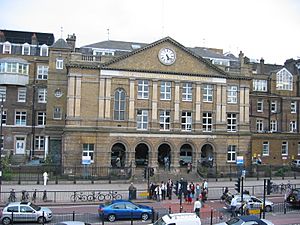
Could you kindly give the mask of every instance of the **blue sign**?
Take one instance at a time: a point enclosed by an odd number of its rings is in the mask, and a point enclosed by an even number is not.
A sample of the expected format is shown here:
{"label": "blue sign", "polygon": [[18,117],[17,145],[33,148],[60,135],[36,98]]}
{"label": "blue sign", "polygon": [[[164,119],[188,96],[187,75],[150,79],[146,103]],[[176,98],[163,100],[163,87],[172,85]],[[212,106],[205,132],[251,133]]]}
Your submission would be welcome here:
{"label": "blue sign", "polygon": [[243,165],[244,163],[244,161],[243,156],[237,156],[236,164],[239,165]]}

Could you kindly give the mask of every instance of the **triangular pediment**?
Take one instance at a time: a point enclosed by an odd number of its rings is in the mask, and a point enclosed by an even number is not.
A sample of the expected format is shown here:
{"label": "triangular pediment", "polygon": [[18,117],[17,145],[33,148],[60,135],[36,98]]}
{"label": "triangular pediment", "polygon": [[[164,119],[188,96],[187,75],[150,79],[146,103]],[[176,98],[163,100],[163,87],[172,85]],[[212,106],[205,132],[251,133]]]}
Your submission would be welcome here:
{"label": "triangular pediment", "polygon": [[[114,70],[131,71],[138,71],[151,73],[152,72],[157,73],[180,74],[199,75],[224,77],[228,76],[226,72],[214,65],[208,60],[201,57],[202,56],[197,55],[184,46],[169,37],[165,37],[167,38],[162,39],[130,53],[114,59],[108,62],[103,65],[102,69]],[[169,63],[169,58],[173,57],[174,61]],[[168,50],[171,51],[169,56]],[[162,54],[168,54],[165,56]],[[169,49],[165,51],[165,49]]]}

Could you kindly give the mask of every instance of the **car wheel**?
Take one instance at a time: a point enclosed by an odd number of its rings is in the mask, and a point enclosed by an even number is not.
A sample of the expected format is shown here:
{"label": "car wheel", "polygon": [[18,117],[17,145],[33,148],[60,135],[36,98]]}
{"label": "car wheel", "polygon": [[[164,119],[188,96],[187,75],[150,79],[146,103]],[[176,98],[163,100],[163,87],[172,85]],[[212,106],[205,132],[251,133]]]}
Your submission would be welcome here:
{"label": "car wheel", "polygon": [[45,218],[41,216],[42,217],[38,217],[37,221],[39,224],[43,224],[47,221],[46,220]]}
{"label": "car wheel", "polygon": [[265,211],[267,212],[271,212],[272,210],[273,209],[269,206],[265,206]]}
{"label": "car wheel", "polygon": [[110,222],[114,222],[116,220],[116,216],[114,214],[110,214],[109,216],[108,214],[108,219]]}
{"label": "car wheel", "polygon": [[3,225],[7,225],[11,224],[11,219],[7,217],[6,217],[2,219],[2,223]]}
{"label": "car wheel", "polygon": [[149,219],[149,217],[148,213],[142,213],[141,217],[143,221],[145,221]]}

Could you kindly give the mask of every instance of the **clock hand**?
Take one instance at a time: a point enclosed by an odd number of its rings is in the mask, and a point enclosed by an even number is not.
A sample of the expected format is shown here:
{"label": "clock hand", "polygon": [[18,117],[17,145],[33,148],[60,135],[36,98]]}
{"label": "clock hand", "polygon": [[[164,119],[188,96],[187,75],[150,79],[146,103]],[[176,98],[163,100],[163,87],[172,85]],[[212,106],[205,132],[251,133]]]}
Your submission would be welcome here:
{"label": "clock hand", "polygon": [[170,60],[170,56],[169,58],[168,54],[166,54],[167,60]]}

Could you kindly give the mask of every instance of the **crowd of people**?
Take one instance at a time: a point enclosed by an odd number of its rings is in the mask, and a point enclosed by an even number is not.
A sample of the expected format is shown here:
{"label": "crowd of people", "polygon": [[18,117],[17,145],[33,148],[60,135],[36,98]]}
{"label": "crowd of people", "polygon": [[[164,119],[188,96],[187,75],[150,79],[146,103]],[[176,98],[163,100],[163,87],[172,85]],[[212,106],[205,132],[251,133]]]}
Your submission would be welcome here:
{"label": "crowd of people", "polygon": [[208,192],[208,184],[207,180],[203,180],[203,182],[198,182],[196,183],[192,182],[188,182],[182,178],[178,181],[174,182],[170,179],[166,182],[163,181],[159,183],[150,183],[149,190],[149,194],[150,198],[159,201],[163,201],[168,199],[170,200],[174,197],[178,198],[181,202],[183,201],[189,204],[194,204],[194,210],[197,215],[200,216],[200,209],[207,200]]}

